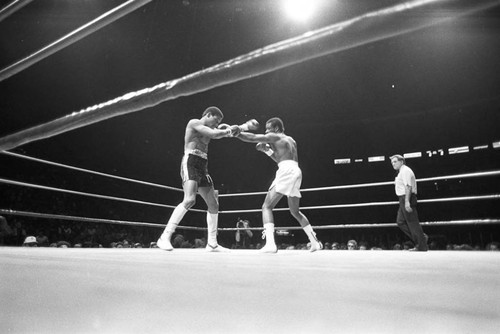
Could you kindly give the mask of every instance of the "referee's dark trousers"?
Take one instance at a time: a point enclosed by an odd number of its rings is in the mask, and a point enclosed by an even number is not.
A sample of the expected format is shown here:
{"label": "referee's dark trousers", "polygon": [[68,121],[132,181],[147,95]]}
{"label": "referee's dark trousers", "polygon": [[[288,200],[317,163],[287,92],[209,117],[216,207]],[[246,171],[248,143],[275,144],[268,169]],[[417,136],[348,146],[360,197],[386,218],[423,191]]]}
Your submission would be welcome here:
{"label": "referee's dark trousers", "polygon": [[416,195],[412,193],[410,199],[410,205],[412,209],[412,212],[407,212],[405,208],[405,196],[398,196],[399,200],[399,207],[396,220],[398,227],[412,240],[415,245],[416,250],[421,251],[426,251],[428,250],[426,237],[423,231],[419,221],[417,209],[417,199]]}

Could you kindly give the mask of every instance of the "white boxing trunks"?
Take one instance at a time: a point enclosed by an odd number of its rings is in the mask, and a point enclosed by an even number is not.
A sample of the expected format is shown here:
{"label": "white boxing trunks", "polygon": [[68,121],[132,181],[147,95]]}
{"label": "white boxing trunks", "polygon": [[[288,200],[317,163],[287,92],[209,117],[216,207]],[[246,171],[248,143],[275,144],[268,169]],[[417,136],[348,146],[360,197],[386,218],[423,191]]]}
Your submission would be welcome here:
{"label": "white boxing trunks", "polygon": [[285,160],[278,163],[278,169],[274,180],[269,189],[275,188],[276,192],[280,193],[289,197],[296,197],[301,198],[300,189],[301,184],[302,180],[302,173],[299,167],[297,162],[293,160]]}

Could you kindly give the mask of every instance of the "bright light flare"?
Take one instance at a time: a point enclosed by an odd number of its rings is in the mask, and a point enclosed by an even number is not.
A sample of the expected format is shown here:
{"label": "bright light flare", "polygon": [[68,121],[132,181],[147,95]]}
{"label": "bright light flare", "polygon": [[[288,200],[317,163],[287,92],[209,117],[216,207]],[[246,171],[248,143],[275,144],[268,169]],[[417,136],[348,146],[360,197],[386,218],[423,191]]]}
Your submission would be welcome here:
{"label": "bright light flare", "polygon": [[285,11],[288,16],[293,19],[299,21],[306,21],[314,13],[318,6],[318,0],[282,0],[282,4]]}

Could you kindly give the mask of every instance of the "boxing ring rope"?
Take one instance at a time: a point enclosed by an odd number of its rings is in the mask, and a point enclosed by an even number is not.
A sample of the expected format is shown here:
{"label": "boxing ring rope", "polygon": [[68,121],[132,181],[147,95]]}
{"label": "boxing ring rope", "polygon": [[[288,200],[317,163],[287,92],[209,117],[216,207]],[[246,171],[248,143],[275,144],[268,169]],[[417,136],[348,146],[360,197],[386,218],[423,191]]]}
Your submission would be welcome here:
{"label": "boxing ring rope", "polygon": [[[1,154],[37,162],[68,169],[116,179],[160,188],[182,192],[182,189],[160,184],[128,178],[77,167],[42,159],[7,151],[1,152]],[[467,173],[416,179],[419,182],[423,182],[469,178],[495,176],[500,175],[500,170],[493,171]],[[385,182],[380,182],[356,184],[310,188],[301,189],[301,192],[305,192],[331,190],[335,190],[372,187],[393,185],[394,181],[383,181]],[[219,194],[218,197],[233,197],[259,195],[266,195],[268,192],[248,192],[242,193]]]}
{"label": "boxing ring rope", "polygon": [[72,166],[55,162],[50,161],[16,153],[7,151],[0,152],[0,153],[11,156],[19,158],[37,162],[59,167],[65,168],[73,170],[101,176],[140,184],[155,187],[171,190],[182,192],[184,190],[177,188],[168,186],[135,179],[127,178],[123,177],[91,170]]}
{"label": "boxing ring rope", "polygon": [[31,55],[5,68],[0,71],[0,82],[14,75],[68,46],[91,34],[135,10],[152,1],[153,0],[130,0],[125,3],[111,10],[95,19],[45,47],[37,51]]}
{"label": "boxing ring rope", "polygon": [[[367,187],[382,186],[393,185],[395,181],[387,181],[385,182],[367,183],[359,184],[332,186],[312,188],[308,188],[302,189],[299,191],[304,192],[330,190],[349,189]],[[469,178],[487,176],[493,176],[500,175],[500,170],[495,171],[480,172],[460,174],[417,179],[418,182],[422,182],[443,180],[465,178]],[[268,192],[248,192],[246,193],[220,194],[219,197],[234,197],[241,196],[260,195],[264,195]]]}
{"label": "boxing ring rope", "polygon": [[0,10],[0,22],[7,18],[8,17],[28,4],[34,0],[15,0],[10,3],[6,5],[1,9]]}
{"label": "boxing ring rope", "polygon": [[[400,203],[397,201],[386,201],[384,202],[366,202],[362,203],[342,204],[331,205],[315,206],[308,206],[300,207],[301,210],[331,209],[361,207],[378,206],[395,205]],[[419,203],[449,202],[452,201],[480,200],[500,199],[500,194],[489,194],[491,195],[474,196],[452,197],[447,198],[423,199],[419,199]],[[244,213],[261,212],[263,209],[248,209],[246,210],[230,210],[218,211],[222,214],[235,213]],[[288,211],[288,208],[276,208],[272,211]]]}
{"label": "boxing ring rope", "polygon": [[[0,183],[29,187],[38,189],[47,190],[66,193],[76,195],[86,196],[91,197],[103,199],[120,201],[137,204],[142,204],[146,205],[162,207],[167,208],[175,208],[175,206],[158,203],[148,202],[123,198],[104,195],[90,193],[70,190],[34,184],[21,182],[2,178],[0,178]],[[195,209],[190,209],[191,211],[200,212],[206,212],[205,210]]]}
{"label": "boxing ring rope", "polygon": [[[6,215],[32,217],[37,218],[76,221],[92,223],[101,223],[147,227],[159,228],[164,229],[166,224],[131,221],[74,216],[40,213],[14,210],[0,209],[0,213]],[[464,220],[438,221],[420,222],[423,226],[440,226],[473,225],[487,225],[500,224],[500,219],[468,219]],[[369,223],[367,224],[346,224],[328,225],[314,226],[314,230],[327,229],[363,228],[397,227],[396,223]],[[245,230],[262,231],[263,227],[233,228],[223,228],[219,227],[218,231],[230,231]],[[179,225],[176,229],[195,230],[207,230],[207,227],[198,227]],[[277,230],[302,230],[301,226],[289,226],[287,227],[277,227]]]}
{"label": "boxing ring rope", "polygon": [[[187,96],[264,74],[312,59],[421,29],[441,23],[448,20],[492,7],[500,4],[500,0],[414,0],[375,11],[286,40],[276,43],[180,78],[137,91],[128,93],[120,97],[78,111],[52,121],[0,138],[0,151],[8,150],[30,142],[43,139],[114,117],[145,109],[182,96]],[[425,15],[406,15],[417,10],[426,10]]]}
{"label": "boxing ring rope", "polygon": [[[164,228],[166,224],[151,223],[145,222],[129,221],[108,219],[94,218],[89,217],[73,216],[31,212],[23,211],[12,210],[0,209],[0,213],[6,215],[21,216],[38,218],[51,219],[74,221],[86,222],[91,223],[104,223],[122,225],[126,225],[147,227]],[[178,226],[179,229],[192,230],[199,230],[199,227],[185,226]]]}
{"label": "boxing ring rope", "polygon": [[[116,197],[63,189],[27,183],[0,178],[0,183],[4,183],[13,185],[30,187],[38,189],[62,192],[77,195],[88,196],[102,199],[122,201],[136,204],[140,204],[170,208],[175,208],[175,206]],[[373,202],[344,204],[317,206],[301,207],[301,210],[326,209],[351,208],[356,207],[396,205],[400,203],[397,201],[387,201],[385,202]],[[454,197],[427,199],[420,199],[419,203],[428,203],[477,200],[489,200],[500,199],[500,194],[488,194],[490,195]],[[466,177],[491,176],[500,174],[500,170],[491,172],[477,173],[471,173],[447,176],[443,177],[434,177],[421,179],[426,181],[459,178],[459,176]],[[24,215],[29,215],[33,217],[48,218],[67,219],[63,217],[73,217],[69,220],[77,220],[82,217],[65,216],[42,213],[31,213],[23,212]],[[219,211],[219,214],[260,212],[262,209],[251,209],[247,210],[233,210]],[[490,220],[472,220],[460,221],[462,225],[473,221],[476,222],[480,221],[489,224],[498,223],[496,219]],[[120,223],[125,221],[119,221],[91,218],[87,218],[97,222]],[[358,184],[353,185],[345,185],[340,189],[357,188],[363,185]],[[376,224],[350,224],[345,227],[365,226],[369,227]],[[10,215],[20,211],[0,209],[0,211]],[[392,185],[394,182],[378,182],[373,185]],[[289,208],[275,208],[274,211],[287,211]],[[189,211],[206,213],[206,210],[195,209]],[[327,225],[325,226],[319,226],[319,228],[326,228],[339,225]],[[280,227],[280,229],[295,229],[295,227]],[[134,225],[134,222],[127,222],[128,225]],[[363,184],[370,187],[373,184]],[[390,226],[388,225],[381,225],[377,227]],[[334,187],[323,187],[332,189]]]}
{"label": "boxing ring rope", "polygon": [[[500,219],[468,219],[466,220],[436,221],[420,222],[423,226],[445,226],[468,225],[487,225],[500,224]],[[331,229],[360,228],[364,228],[397,227],[396,223],[378,223],[356,224],[319,225],[314,226],[314,230]],[[263,227],[257,228],[253,228],[218,228],[222,231],[251,230],[263,230]],[[287,227],[276,227],[276,231],[283,230],[302,230],[302,226],[291,226]]]}
{"label": "boxing ring rope", "polygon": [[[104,199],[123,201],[138,204],[142,204],[172,208],[176,206],[162,204],[108,196],[44,186],[0,178],[0,183],[4,183],[35,188],[45,190],[57,191],[67,193]],[[38,162],[79,171],[86,172],[98,175],[136,183],[158,187],[166,189],[180,191],[180,189],[148,182],[132,179],[125,178],[113,175],[75,167],[6,151],[3,154]],[[416,180],[419,182],[425,182],[443,180],[496,176],[500,175],[500,170],[492,171],[470,173],[424,178]],[[393,181],[380,182],[312,188],[301,189],[300,192],[362,188],[377,186],[385,186],[394,185]],[[353,207],[380,206],[397,204],[397,201],[389,201],[387,202],[373,202],[349,204],[343,204],[305,207],[301,207],[302,210],[323,209],[331,209]],[[419,203],[447,202],[451,201],[482,200],[495,199],[499,198],[500,194],[490,194],[492,195],[458,197],[431,199],[420,199]],[[264,195],[268,192],[252,192],[250,193],[220,194],[217,197],[235,197],[247,195]],[[250,209],[246,210],[223,210],[219,211],[220,214],[231,213],[243,213],[260,212],[262,209]],[[289,210],[286,208],[275,208],[275,211],[284,211]],[[196,212],[205,212],[204,210],[194,209],[189,210]]]}
{"label": "boxing ring rope", "polygon": [[[1,178],[0,179],[0,183],[22,186],[45,190],[67,193],[75,195],[87,196],[96,198],[121,201],[125,202],[170,208],[175,208],[175,206],[158,203],[148,202],[123,198],[77,191],[70,190],[22,182]],[[342,204],[318,206],[301,207],[301,210],[328,209],[376,206],[394,205],[400,203],[397,201],[387,201],[383,202],[368,202],[362,203]],[[500,194],[491,194],[489,195],[455,197],[426,199],[420,199],[419,203],[449,202],[452,201],[479,200],[500,199]],[[259,212],[262,210],[261,209],[235,210],[229,210],[219,211],[220,214],[235,213],[244,213]],[[275,208],[274,211],[285,211],[290,210],[287,208]],[[194,209],[190,209],[190,211],[201,212],[205,213],[207,210]]]}
{"label": "boxing ring rope", "polygon": [[[129,199],[110,196],[44,186],[0,178],[0,183],[4,183],[13,185],[30,187],[38,189],[54,191],[77,195],[93,197],[102,199],[122,201],[131,203],[158,206],[168,208],[175,208],[175,206]],[[136,183],[153,186],[176,191],[180,189],[148,182],[120,177],[113,175],[80,168],[14,153],[5,151],[1,153],[11,156],[24,159],[79,171]],[[500,175],[500,170],[492,171],[469,173],[423,178],[416,180],[419,182],[425,182],[442,180],[497,176]],[[387,201],[385,202],[373,202],[317,206],[301,207],[302,210],[325,209],[350,208],[355,207],[380,206],[399,204],[397,201]],[[381,182],[334,186],[301,189],[302,192],[307,191],[332,190],[362,188],[377,186],[385,186],[394,185],[393,181]],[[427,199],[419,199],[420,203],[448,202],[453,201],[480,200],[500,199],[500,194],[489,194],[491,195]],[[264,195],[268,192],[252,192],[250,193],[220,194],[219,197],[235,197],[247,195]],[[246,210],[223,210],[219,211],[220,214],[235,213],[243,213],[260,212],[262,209],[250,209]],[[275,208],[274,211],[285,211],[289,208]],[[205,212],[204,210],[196,209],[190,209],[190,211],[199,212]]]}

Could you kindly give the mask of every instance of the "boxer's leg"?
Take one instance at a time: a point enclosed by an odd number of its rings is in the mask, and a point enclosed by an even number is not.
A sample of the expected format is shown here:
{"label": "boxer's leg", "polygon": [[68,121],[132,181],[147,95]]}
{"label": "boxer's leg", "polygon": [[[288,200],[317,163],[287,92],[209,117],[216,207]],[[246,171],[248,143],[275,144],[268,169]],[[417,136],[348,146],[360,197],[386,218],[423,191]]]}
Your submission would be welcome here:
{"label": "boxer's leg", "polygon": [[218,217],[218,213],[219,205],[217,197],[213,187],[209,186],[207,187],[199,187],[199,193],[206,203],[208,208],[206,219],[207,221],[207,243],[206,250],[209,251],[221,252],[222,251],[228,251],[230,250],[219,245],[217,239]]}
{"label": "boxer's leg", "polygon": [[160,237],[157,242],[158,247],[162,249],[170,251],[173,250],[173,246],[171,244],[171,238],[177,227],[180,222],[189,209],[195,204],[196,200],[197,187],[197,182],[192,180],[188,180],[183,184],[184,192],[184,198],[182,202],[176,207],[170,217],[166,227],[164,231]]}
{"label": "boxer's leg", "polygon": [[288,203],[290,211],[292,215],[299,223],[308,237],[310,241],[311,245],[310,251],[313,252],[319,250],[323,248],[321,242],[317,239],[316,234],[313,230],[308,219],[300,210],[300,197],[288,197]]}
{"label": "boxer's leg", "polygon": [[265,253],[277,253],[277,246],[275,242],[274,235],[274,217],[272,211],[279,201],[283,196],[282,194],[276,192],[275,187],[272,187],[268,192],[262,207],[262,212],[263,224],[265,231],[266,245],[259,251]]}

